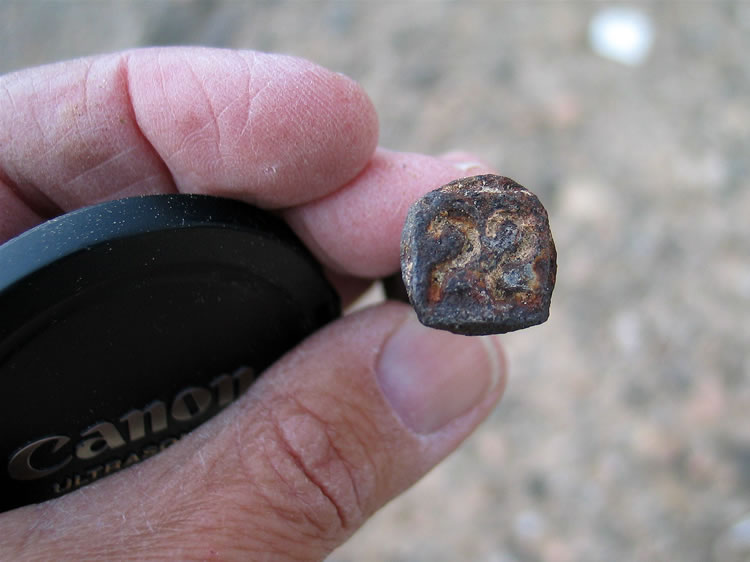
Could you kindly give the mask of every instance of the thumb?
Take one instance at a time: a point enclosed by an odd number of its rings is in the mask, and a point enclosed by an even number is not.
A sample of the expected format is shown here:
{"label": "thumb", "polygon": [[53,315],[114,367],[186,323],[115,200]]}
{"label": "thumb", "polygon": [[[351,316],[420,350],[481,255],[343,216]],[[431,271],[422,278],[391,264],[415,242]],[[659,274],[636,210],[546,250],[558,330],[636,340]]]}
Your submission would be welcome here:
{"label": "thumb", "polygon": [[268,370],[241,400],[161,454],[136,467],[50,503],[15,511],[14,528],[0,526],[0,536],[24,536],[24,546],[46,553],[113,557],[224,558],[291,560],[321,559],[344,541],[378,509],[416,481],[458,445],[489,412],[504,388],[504,361],[495,340],[454,335],[420,326],[411,310],[399,303],[388,303],[341,319],[314,335]]}

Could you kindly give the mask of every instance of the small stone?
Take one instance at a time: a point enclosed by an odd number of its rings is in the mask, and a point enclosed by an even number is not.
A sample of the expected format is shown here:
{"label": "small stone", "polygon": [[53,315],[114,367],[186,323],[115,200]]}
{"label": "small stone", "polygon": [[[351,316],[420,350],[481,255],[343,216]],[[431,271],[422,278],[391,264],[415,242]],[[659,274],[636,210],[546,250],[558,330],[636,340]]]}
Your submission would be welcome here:
{"label": "small stone", "polygon": [[589,38],[591,46],[595,53],[605,58],[627,65],[635,66],[644,62],[650,52],[653,41],[653,26],[650,19],[646,13],[634,7],[607,7],[599,11],[592,19],[589,26]]}
{"label": "small stone", "polygon": [[495,175],[481,175],[457,180],[427,194],[410,207],[401,239],[401,270],[407,293],[420,321],[427,326],[467,335],[482,335],[510,332],[547,321],[556,274],[556,253],[546,211],[535,195],[509,178]]}

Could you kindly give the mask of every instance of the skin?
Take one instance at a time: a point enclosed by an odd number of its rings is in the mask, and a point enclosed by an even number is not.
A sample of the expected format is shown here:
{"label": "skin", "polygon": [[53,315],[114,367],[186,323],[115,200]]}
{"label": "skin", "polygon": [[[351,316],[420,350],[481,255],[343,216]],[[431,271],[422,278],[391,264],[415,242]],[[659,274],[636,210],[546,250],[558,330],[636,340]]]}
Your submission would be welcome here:
{"label": "skin", "polygon": [[[498,402],[504,388],[505,364],[497,343],[410,327],[408,306],[385,302],[332,323],[282,358],[241,399],[160,455],[64,497],[0,514],[0,559],[204,559],[321,560],[365,522],[377,509],[410,486],[464,440]],[[300,59],[251,52],[190,48],[138,50],[65,62],[0,77],[0,242],[53,216],[100,201],[146,193],[202,193],[237,198],[280,213],[327,268],[346,302],[356,297],[372,280],[398,270],[400,230],[409,204],[424,193],[458,177],[492,171],[468,154],[455,153],[438,158],[377,149],[378,121],[373,105],[360,87],[350,79]],[[417,371],[430,360],[427,351],[448,346],[458,360],[437,363],[426,382],[406,388],[391,373]],[[461,397],[439,389],[471,373],[492,373],[493,384]]]}

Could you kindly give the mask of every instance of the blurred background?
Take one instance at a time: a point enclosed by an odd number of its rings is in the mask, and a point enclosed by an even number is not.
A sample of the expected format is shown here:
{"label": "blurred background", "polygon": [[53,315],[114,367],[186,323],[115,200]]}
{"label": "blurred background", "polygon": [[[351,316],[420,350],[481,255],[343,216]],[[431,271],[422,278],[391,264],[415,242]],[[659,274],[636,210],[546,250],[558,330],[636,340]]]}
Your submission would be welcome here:
{"label": "blurred background", "polygon": [[559,255],[558,284],[547,324],[504,337],[511,363],[511,379],[503,403],[469,441],[407,494],[390,504],[348,543],[330,557],[330,561],[439,561],[472,560],[498,562],[636,560],[723,561],[750,560],[750,191],[750,2],[671,2],[619,5],[604,2],[398,1],[391,0],[347,1],[52,2],[0,1],[0,73],[78,56],[148,45],[198,44],[282,52],[302,56],[358,79],[373,98],[381,119],[381,144],[399,150],[436,153],[459,148],[472,151],[538,194],[547,208]]}

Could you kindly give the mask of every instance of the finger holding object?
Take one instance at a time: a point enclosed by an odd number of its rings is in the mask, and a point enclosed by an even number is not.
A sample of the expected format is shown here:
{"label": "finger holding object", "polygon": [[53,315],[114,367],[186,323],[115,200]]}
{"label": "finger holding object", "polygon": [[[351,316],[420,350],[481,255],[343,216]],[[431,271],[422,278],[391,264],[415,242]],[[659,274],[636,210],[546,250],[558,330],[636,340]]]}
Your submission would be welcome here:
{"label": "finger holding object", "polygon": [[509,178],[488,174],[456,180],[425,195],[410,207],[402,234],[401,245],[401,272],[408,297],[422,324],[464,335],[483,335],[510,332],[547,321],[556,274],[556,251],[551,234],[546,210],[535,195]]}

